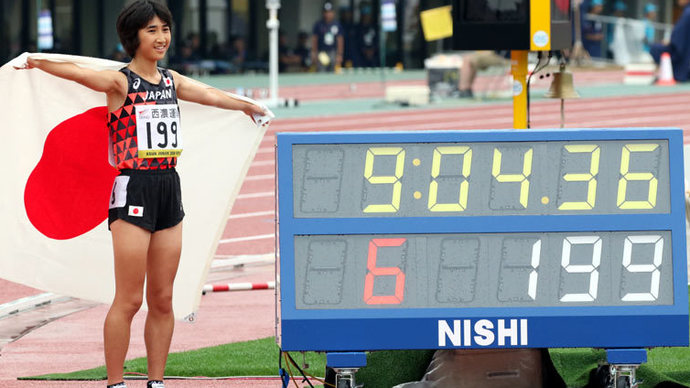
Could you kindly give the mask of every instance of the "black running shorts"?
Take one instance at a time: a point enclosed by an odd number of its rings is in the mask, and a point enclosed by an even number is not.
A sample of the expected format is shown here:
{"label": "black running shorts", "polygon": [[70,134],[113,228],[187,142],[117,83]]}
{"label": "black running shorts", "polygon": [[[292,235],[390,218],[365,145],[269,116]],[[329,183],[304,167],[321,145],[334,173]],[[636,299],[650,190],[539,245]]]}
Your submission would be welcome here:
{"label": "black running shorts", "polygon": [[162,170],[132,170],[124,169],[120,170],[120,175],[115,178],[109,204],[109,225],[116,220],[120,219],[153,232],[172,227],[181,222],[184,217],[184,212],[181,199],[181,189],[179,176],[174,168]]}

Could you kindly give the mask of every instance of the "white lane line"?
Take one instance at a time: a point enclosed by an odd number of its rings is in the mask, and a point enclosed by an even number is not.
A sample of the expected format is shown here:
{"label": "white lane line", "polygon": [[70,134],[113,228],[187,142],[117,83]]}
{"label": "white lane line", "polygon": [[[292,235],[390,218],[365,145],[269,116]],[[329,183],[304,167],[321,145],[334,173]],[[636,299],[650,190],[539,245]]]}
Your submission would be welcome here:
{"label": "white lane line", "polygon": [[259,166],[272,165],[274,164],[274,160],[272,159],[269,160],[257,161],[252,162],[250,166],[250,167],[255,166]]}
{"label": "white lane line", "polygon": [[228,219],[250,218],[251,217],[270,216],[274,216],[275,212],[272,210],[268,210],[270,211],[262,211],[245,213],[231,214]]}
{"label": "white lane line", "polygon": [[275,196],[275,192],[274,191],[271,191],[267,192],[259,192],[253,193],[241,194],[237,196],[237,199],[261,198],[264,197],[271,197]]}
{"label": "white lane line", "polygon": [[266,180],[274,180],[275,178],[275,174],[261,174],[259,175],[250,175],[246,176],[245,180],[247,181]]}
{"label": "white lane line", "polygon": [[224,271],[240,265],[251,264],[267,264],[274,263],[276,258],[274,253],[267,253],[269,254],[245,255],[218,255],[214,256],[214,259],[211,264],[211,271],[216,272]]}
{"label": "white lane line", "polygon": [[275,147],[262,147],[257,150],[257,153],[271,153],[271,154],[275,152]]}
{"label": "white lane line", "polygon": [[274,232],[270,234],[258,235],[241,237],[225,239],[222,239],[218,242],[221,244],[226,244],[239,242],[250,241],[266,239],[273,239],[275,236]]}

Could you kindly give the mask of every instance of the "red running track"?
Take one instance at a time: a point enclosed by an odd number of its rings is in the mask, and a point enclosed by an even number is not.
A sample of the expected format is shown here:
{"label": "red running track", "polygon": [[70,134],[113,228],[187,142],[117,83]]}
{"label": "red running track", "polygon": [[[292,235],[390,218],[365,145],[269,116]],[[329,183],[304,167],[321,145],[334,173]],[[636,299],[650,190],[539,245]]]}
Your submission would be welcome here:
{"label": "red running track", "polygon": [[[393,85],[398,86],[418,86],[427,85],[427,79],[407,80],[400,80],[381,82],[362,82],[344,83],[334,76],[333,80],[341,83],[304,86],[280,86],[280,97],[294,98],[300,101],[312,101],[342,99],[371,98],[382,98],[385,94],[385,87]],[[590,71],[577,70],[573,75],[574,82],[578,87],[595,85],[623,83],[624,74],[623,70]],[[509,91],[510,87],[508,68],[505,74],[490,75],[482,74],[475,81],[474,88],[479,96],[488,91],[504,90]],[[532,87],[541,88],[548,88],[551,78],[547,77],[541,79],[536,75],[531,81]],[[547,72],[540,72],[540,76]]]}

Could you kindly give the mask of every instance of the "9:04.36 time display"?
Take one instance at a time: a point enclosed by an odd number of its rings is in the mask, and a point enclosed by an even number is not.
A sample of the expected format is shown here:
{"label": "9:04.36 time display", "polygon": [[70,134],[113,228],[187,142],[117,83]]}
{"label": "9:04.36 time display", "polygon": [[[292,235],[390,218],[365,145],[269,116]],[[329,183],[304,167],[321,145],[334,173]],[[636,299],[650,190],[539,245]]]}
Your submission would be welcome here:
{"label": "9:04.36 time display", "polygon": [[515,215],[669,213],[669,169],[668,140],[603,140],[593,141],[484,142],[450,143],[350,144],[314,144],[293,146],[294,211],[295,218],[342,217],[405,217]]}

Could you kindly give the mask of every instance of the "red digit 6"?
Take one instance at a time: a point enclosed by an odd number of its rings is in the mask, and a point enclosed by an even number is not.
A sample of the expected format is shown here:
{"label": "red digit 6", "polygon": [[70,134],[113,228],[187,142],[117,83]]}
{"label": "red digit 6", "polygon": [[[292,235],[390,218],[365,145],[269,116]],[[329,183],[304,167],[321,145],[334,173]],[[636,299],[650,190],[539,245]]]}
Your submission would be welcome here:
{"label": "red digit 6", "polygon": [[[404,298],[404,292],[405,274],[399,267],[376,267],[377,253],[379,247],[389,247],[400,246],[407,240],[404,238],[380,238],[378,239],[372,239],[369,244],[367,263],[368,272],[365,279],[364,295],[363,299],[366,304],[401,304]],[[376,276],[396,276],[395,295],[373,295],[374,282]]]}

